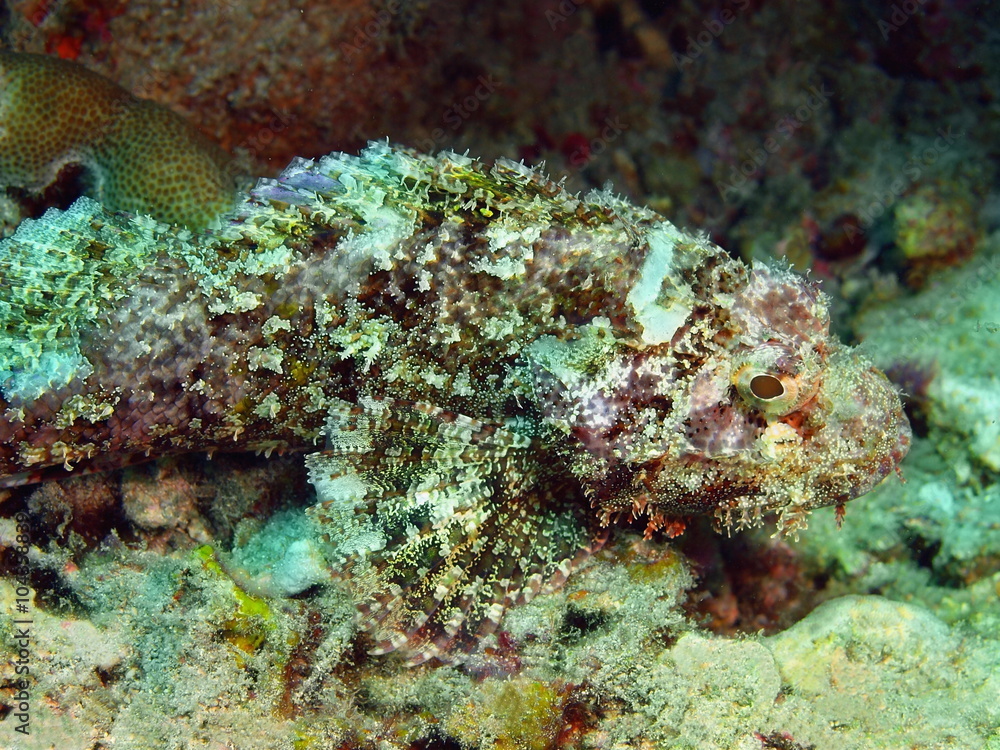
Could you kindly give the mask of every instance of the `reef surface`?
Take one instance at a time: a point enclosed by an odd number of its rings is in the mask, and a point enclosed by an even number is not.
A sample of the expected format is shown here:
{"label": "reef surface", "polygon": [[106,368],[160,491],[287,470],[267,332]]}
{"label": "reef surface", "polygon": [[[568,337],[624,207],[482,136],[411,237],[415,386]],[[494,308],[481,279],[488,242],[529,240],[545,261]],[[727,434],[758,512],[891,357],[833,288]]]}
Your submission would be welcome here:
{"label": "reef surface", "polygon": [[[316,490],[298,455],[174,455],[125,469],[0,490],[2,693],[0,745],[20,748],[457,748],[665,747],[690,748],[997,748],[1000,742],[996,697],[1000,639],[1000,553],[995,368],[999,319],[996,98],[1000,61],[990,28],[955,4],[913,4],[694,3],[336,3],[337,14],[313,4],[104,2],[16,3],[0,18],[4,43],[12,49],[75,58],[138,95],[181,111],[238,157],[243,172],[275,176],[294,154],[314,157],[386,138],[427,153],[447,148],[533,164],[544,158],[569,192],[622,194],[744,258],[791,264],[821,285],[834,337],[854,346],[900,387],[915,436],[901,473],[845,507],[816,508],[798,537],[771,538],[774,521],[728,536],[693,518],[676,539],[623,518],[601,550],[593,550],[561,587],[508,608],[498,629],[478,634],[461,663],[406,666],[406,648],[374,656],[379,643],[358,629],[355,589],[331,578],[327,524],[315,521]],[[68,210],[77,196],[72,173],[40,198],[9,189],[1,207],[5,236],[54,205]],[[84,223],[116,228],[126,217],[83,202],[70,211]],[[68,372],[58,357],[15,384],[21,391]],[[342,367],[359,367],[381,338],[358,339]],[[134,231],[174,237],[182,230],[147,223]],[[254,374],[277,377],[275,358],[262,357]],[[296,402],[273,400],[257,420]],[[67,472],[56,454],[45,454],[54,473]],[[101,418],[92,405],[75,416]],[[170,327],[163,313],[148,325]],[[290,334],[276,321],[271,336]]]}

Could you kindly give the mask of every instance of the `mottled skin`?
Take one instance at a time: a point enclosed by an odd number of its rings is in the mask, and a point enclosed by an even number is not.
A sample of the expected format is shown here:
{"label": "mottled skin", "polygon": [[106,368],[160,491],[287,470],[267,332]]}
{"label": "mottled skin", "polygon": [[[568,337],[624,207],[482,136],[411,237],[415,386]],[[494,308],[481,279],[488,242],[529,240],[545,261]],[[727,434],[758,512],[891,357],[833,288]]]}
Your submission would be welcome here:
{"label": "mottled skin", "polygon": [[782,269],[748,268],[705,240],[682,233],[658,215],[601,192],[578,197],[520,165],[502,161],[491,169],[455,154],[427,157],[373,144],[360,158],[333,155],[317,162],[296,162],[276,181],[263,181],[216,231],[196,234],[109,212],[87,201],[26,226],[0,246],[0,273],[13,294],[1,306],[0,483],[9,484],[181,450],[327,448],[308,460],[321,502],[313,515],[329,524],[332,562],[351,573],[363,596],[364,623],[385,650],[402,647],[414,661],[438,657],[496,625],[505,606],[563,578],[611,520],[647,515],[648,531],[680,532],[686,515],[711,514],[727,525],[757,523],[763,510],[776,510],[785,529],[800,528],[807,510],[863,495],[897,466],[910,442],[898,395],[882,374],[829,336],[826,301],[813,284]]}

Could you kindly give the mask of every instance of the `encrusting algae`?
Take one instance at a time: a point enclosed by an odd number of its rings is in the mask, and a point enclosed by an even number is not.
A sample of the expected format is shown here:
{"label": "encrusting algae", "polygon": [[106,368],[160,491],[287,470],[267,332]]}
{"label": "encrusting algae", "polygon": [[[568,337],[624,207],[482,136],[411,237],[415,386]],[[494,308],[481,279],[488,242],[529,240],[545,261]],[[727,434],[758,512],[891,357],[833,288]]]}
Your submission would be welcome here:
{"label": "encrusting algae", "polygon": [[91,194],[111,209],[153,215],[157,220],[199,228],[207,225],[235,202],[234,172],[229,157],[182,118],[162,105],[135,97],[111,81],[76,64],[48,56],[0,51],[0,185],[37,191],[48,186],[68,163],[85,166]]}
{"label": "encrusting algae", "polygon": [[264,179],[213,229],[196,232],[111,210],[87,198],[24,224],[0,246],[0,279],[8,293],[0,302],[0,487],[184,451],[313,449],[307,461],[319,499],[311,514],[329,530],[329,559],[358,590],[363,623],[381,652],[400,649],[412,663],[453,657],[497,625],[506,607],[564,579],[576,563],[602,541],[610,523],[646,517],[648,532],[681,533],[685,517],[707,513],[727,527],[753,524],[773,510],[784,530],[800,529],[810,508],[842,504],[868,491],[896,468],[909,447],[910,433],[897,393],[881,372],[830,336],[827,302],[815,285],[785,270],[761,266],[749,269],[719,248],[604,190],[577,197],[524,165],[501,159],[492,168],[453,152],[433,156],[372,143],[358,158],[336,153],[315,161],[295,160],[276,181]]}

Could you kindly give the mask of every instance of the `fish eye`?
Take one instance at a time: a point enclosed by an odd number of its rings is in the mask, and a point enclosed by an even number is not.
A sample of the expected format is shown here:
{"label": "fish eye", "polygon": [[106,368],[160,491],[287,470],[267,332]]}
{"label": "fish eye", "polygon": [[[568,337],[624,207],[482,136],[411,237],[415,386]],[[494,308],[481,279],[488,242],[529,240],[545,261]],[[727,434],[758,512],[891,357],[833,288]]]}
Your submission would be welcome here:
{"label": "fish eye", "polygon": [[764,370],[758,365],[745,364],[735,372],[733,381],[739,394],[746,403],[761,411],[767,417],[780,417],[793,411],[801,405],[800,392],[797,379],[793,375],[789,374]]}
{"label": "fish eye", "polygon": [[769,374],[759,374],[751,378],[749,385],[750,392],[757,398],[765,401],[769,401],[780,397],[785,393],[785,389],[779,378]]}

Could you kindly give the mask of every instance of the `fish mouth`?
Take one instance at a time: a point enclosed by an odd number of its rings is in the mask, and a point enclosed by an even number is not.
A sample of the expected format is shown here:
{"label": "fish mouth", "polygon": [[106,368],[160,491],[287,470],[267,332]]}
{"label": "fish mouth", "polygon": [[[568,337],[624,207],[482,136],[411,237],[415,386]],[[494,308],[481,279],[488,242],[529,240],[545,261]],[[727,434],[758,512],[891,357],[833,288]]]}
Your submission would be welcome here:
{"label": "fish mouth", "polygon": [[[898,471],[899,466],[908,453],[912,443],[912,429],[908,419],[905,414],[901,402],[898,411],[894,416],[896,421],[896,439],[884,462],[885,466],[880,470],[879,474],[883,478],[893,471]],[[898,399],[898,393],[894,390]]]}
{"label": "fish mouth", "polygon": [[899,473],[900,464],[907,454],[912,443],[912,433],[908,420],[900,410],[895,440],[888,451],[881,452],[873,456],[870,463],[871,469],[867,478],[854,486],[853,490],[844,500],[851,500],[866,494],[880,484],[892,473]]}
{"label": "fish mouth", "polygon": [[666,455],[638,464],[622,462],[588,486],[588,497],[607,523],[617,513],[637,517],[647,512],[658,523],[666,519],[708,514],[738,526],[753,522],[766,512],[783,512],[783,523],[793,528],[803,512],[827,506],[838,506],[866,494],[897,469],[910,448],[912,433],[897,389],[882,372],[846,347],[834,349],[826,363],[816,393],[800,410],[772,422],[773,433],[759,439],[753,449],[714,457],[693,451],[679,457]]}
{"label": "fish mouth", "polygon": [[832,358],[818,399],[825,412],[825,450],[829,452],[831,474],[839,476],[839,481],[828,483],[834,502],[827,501],[821,504],[841,504],[870,492],[890,474],[896,471],[908,452],[912,442],[912,430],[904,411],[899,391],[881,371],[846,348]]}

